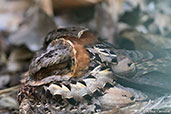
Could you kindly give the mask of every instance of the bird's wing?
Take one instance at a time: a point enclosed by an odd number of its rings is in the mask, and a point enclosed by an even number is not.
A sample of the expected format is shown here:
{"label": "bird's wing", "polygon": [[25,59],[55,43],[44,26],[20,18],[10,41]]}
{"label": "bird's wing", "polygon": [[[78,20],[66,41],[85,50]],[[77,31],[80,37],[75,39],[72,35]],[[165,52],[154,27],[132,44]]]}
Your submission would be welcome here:
{"label": "bird's wing", "polygon": [[[30,76],[34,77],[36,80],[36,78],[39,79],[43,78],[45,76],[51,75],[56,73],[59,74],[56,72],[61,72],[58,70],[66,68],[69,63],[71,63],[71,61],[74,61],[75,53],[74,47],[70,41],[63,39],[55,39],[57,40],[53,40],[48,46],[47,49],[42,51],[38,53],[37,54],[32,61],[30,65],[29,70]],[[73,63],[75,62],[72,62]]]}
{"label": "bird's wing", "polygon": [[[49,81],[51,77],[52,78],[54,79],[49,83],[42,83],[39,85],[34,85],[34,84],[30,82],[25,85],[24,85],[22,90],[27,90],[25,89],[29,90],[19,94],[20,102],[21,100],[20,107],[20,111],[22,112],[25,110],[42,113],[44,112],[48,112],[69,113],[73,112],[86,114],[87,113],[93,113],[110,110],[115,107],[119,108],[134,104],[135,102],[141,98],[144,100],[144,96],[143,95],[139,96],[137,91],[130,90],[121,86],[116,84],[115,81],[114,77],[112,72],[107,69],[102,70],[102,69],[97,68],[88,73],[86,77],[77,80],[73,79],[67,81],[69,82],[63,81],[58,81],[60,80],[54,78],[54,76],[50,77],[46,77]],[[44,79],[38,81],[41,81],[39,82],[46,80]],[[25,95],[24,100],[22,97]],[[28,108],[29,109],[24,109],[24,108]],[[27,107],[23,107],[23,105],[25,106]]]}

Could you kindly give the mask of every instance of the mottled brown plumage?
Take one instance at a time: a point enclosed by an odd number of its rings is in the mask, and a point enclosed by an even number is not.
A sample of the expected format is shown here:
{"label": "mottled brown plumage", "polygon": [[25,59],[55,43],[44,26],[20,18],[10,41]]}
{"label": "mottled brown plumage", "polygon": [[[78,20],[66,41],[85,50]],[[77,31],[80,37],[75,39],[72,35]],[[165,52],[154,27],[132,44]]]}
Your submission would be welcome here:
{"label": "mottled brown plumage", "polygon": [[[142,76],[143,72],[150,72],[151,64],[147,66],[150,69],[145,70],[144,64],[148,64],[147,60],[148,61],[156,61],[160,62],[159,56],[156,58],[152,56],[156,54],[148,51],[137,51],[117,50],[109,44],[101,41],[96,38],[91,31],[86,28],[82,27],[71,27],[67,28],[60,28],[48,34],[45,40],[44,48],[36,54],[30,65],[29,70],[21,86],[18,96],[20,107],[20,114],[39,113],[53,113],[51,114],[60,113],[93,113],[107,111],[124,107],[128,106],[145,99],[144,95],[139,96],[139,92],[135,90],[131,90],[120,85],[116,82],[122,82],[122,80],[127,80],[128,82],[134,78]],[[152,68],[155,70],[156,66]]]}

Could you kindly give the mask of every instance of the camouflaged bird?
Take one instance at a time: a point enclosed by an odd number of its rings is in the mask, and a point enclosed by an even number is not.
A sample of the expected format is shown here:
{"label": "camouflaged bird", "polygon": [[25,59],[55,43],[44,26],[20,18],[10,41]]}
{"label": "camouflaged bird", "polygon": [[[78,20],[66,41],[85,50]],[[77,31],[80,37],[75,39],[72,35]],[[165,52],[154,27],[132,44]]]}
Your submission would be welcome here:
{"label": "camouflaged bird", "polygon": [[[69,27],[67,28],[59,28],[49,33],[45,39],[44,47],[41,51],[37,52],[30,65],[29,70],[26,74],[18,94],[19,108],[19,112],[22,114],[30,114],[34,113],[38,114],[51,113],[53,114],[58,113],[102,113],[100,112],[106,113],[110,110],[116,108],[120,108],[128,106],[145,99],[144,96],[138,95],[139,92],[129,89],[117,84],[116,80],[121,80],[122,83],[124,79],[125,80],[129,81],[146,73],[153,71],[149,69],[159,68],[160,67],[155,67],[144,70],[147,66],[143,66],[150,63],[147,62],[152,59],[161,62],[157,59],[161,56],[154,57],[154,53],[147,51],[138,51],[118,50],[109,44],[101,41],[95,37],[93,33],[86,28],[82,27]],[[166,57],[170,60],[169,56]],[[142,74],[141,71],[145,71]]]}

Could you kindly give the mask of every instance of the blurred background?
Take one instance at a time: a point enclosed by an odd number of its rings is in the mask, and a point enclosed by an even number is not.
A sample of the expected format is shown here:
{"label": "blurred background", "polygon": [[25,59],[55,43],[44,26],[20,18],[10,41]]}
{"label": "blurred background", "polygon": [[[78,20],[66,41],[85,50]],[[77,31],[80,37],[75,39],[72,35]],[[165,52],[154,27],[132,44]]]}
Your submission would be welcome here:
{"label": "blurred background", "polygon": [[[16,96],[17,94],[18,86],[22,77],[22,74],[27,71],[30,62],[35,52],[42,48],[44,39],[46,34],[57,27],[74,26],[84,26],[88,28],[94,32],[97,36],[104,40],[113,44],[117,48],[132,50],[150,50],[167,49],[171,48],[171,0],[0,0],[0,114],[4,114],[17,113],[18,105]],[[171,99],[170,104],[171,106]]]}

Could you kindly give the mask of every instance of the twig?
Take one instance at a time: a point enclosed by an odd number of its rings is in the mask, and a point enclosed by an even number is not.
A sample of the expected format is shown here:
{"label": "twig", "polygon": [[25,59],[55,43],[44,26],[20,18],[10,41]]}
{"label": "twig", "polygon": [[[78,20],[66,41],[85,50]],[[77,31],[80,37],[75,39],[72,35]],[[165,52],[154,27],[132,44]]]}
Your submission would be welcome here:
{"label": "twig", "polygon": [[19,85],[15,86],[1,90],[0,91],[0,95],[3,94],[13,92],[17,91],[19,89]]}

